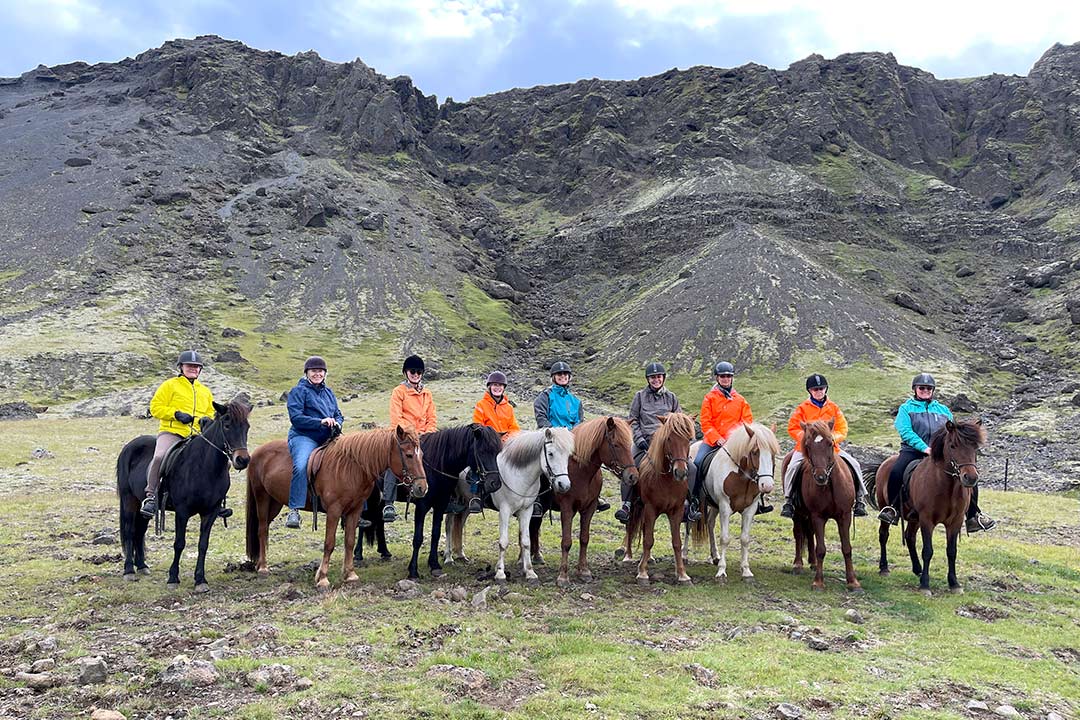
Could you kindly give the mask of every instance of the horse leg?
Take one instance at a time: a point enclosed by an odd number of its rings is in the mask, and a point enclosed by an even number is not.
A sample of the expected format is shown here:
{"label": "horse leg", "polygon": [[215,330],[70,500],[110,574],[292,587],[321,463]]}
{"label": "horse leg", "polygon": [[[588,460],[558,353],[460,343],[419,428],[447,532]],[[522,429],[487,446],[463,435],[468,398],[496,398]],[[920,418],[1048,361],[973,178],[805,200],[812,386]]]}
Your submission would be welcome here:
{"label": "horse leg", "polygon": [[749,560],[750,531],[755,514],[755,510],[757,505],[757,498],[754,502],[744,513],[740,513],[741,522],[740,545],[740,563],[741,575],[743,580],[752,580],[754,576],[750,569]]}
{"label": "horse leg", "polygon": [[916,522],[910,522],[907,527],[904,539],[908,549],[912,565],[912,573],[918,576],[922,574],[922,567],[920,563],[916,548],[916,536],[919,526]]}
{"label": "horse leg", "polygon": [[719,565],[720,557],[717,545],[715,533],[715,524],[720,510],[714,509],[710,506],[706,514],[706,524],[708,528],[708,532],[710,544],[710,564]]}
{"label": "horse leg", "polygon": [[837,521],[838,525],[842,552],[845,563],[846,585],[847,589],[851,591],[859,591],[862,587],[855,575],[852,558],[852,546],[850,536],[850,532],[852,520],[852,513],[846,512]]}
{"label": "horse leg", "polygon": [[375,531],[376,545],[377,550],[382,560],[388,560],[392,559],[392,554],[388,548],[386,541],[385,524],[382,520],[380,511],[376,510],[376,518],[373,522]]}
{"label": "horse leg", "polygon": [[179,567],[181,555],[186,545],[186,534],[187,524],[189,517],[177,511],[175,517],[174,544],[173,542],[174,556],[173,561],[170,567],[168,577],[168,585],[173,588],[179,588]]}
{"label": "horse leg", "polygon": [[827,551],[825,539],[825,528],[826,518],[815,514],[812,518],[813,531],[815,539],[815,552],[811,559],[813,563],[815,575],[812,585],[813,590],[824,591],[823,564],[824,558]]}
{"label": "horse leg", "polygon": [[518,511],[517,515],[519,524],[521,552],[524,574],[527,581],[534,582],[538,580],[538,576],[533,569],[533,563],[530,538],[531,532],[532,506],[530,505]]}
{"label": "horse leg", "polygon": [[593,581],[593,576],[587,562],[587,549],[590,541],[591,527],[591,520],[595,512],[595,504],[593,506],[582,511],[579,515],[579,546],[578,575],[582,581],[588,583]]}
{"label": "horse leg", "polygon": [[438,558],[439,542],[440,536],[442,532],[443,512],[439,510],[432,510],[432,519],[431,542],[428,560],[428,564],[432,577],[440,577],[444,574]]}
{"label": "horse leg", "polygon": [[533,518],[530,514],[529,527],[531,559],[532,564],[541,565],[545,564],[541,551],[540,538],[543,518]]}
{"label": "horse leg", "polygon": [[120,534],[124,557],[124,566],[123,575],[126,580],[133,581],[138,579],[135,573],[135,517],[137,513],[128,507],[129,503],[127,497],[121,497],[119,510],[120,516]]}
{"label": "horse leg", "polygon": [[654,526],[657,515],[651,505],[646,505],[642,514],[642,548],[641,557],[638,564],[638,572],[636,577],[638,584],[647,585],[650,580],[648,572],[648,565],[654,541]]}
{"label": "horse leg", "polygon": [[506,583],[505,564],[505,557],[509,544],[509,530],[510,512],[508,508],[500,507],[499,512],[499,558],[494,579],[498,583]]}
{"label": "horse leg", "polygon": [[418,566],[418,559],[419,551],[422,546],[424,541],[423,526],[424,518],[426,511],[422,509],[420,505],[417,505],[414,515],[414,532],[412,542],[412,552],[410,562],[408,568],[408,579],[415,580],[419,579]]}
{"label": "horse leg", "polygon": [[360,544],[361,540],[358,536],[357,529],[362,508],[362,503],[346,515],[343,530],[344,551],[342,574],[345,583],[350,584],[358,582],[359,577],[355,570],[355,563],[354,556],[355,546]]}
{"label": "horse leg", "polygon": [[455,519],[455,514],[447,514],[445,518],[444,535],[443,564],[452,564],[455,560],[453,552],[453,542]]}
{"label": "horse leg", "polygon": [[198,544],[198,556],[194,576],[195,592],[204,593],[210,591],[205,576],[205,561],[209,545],[210,536],[213,525],[218,515],[218,507],[214,506],[205,514],[200,514],[200,534]]}
{"label": "horse leg", "polygon": [[888,575],[890,572],[887,557],[887,544],[890,533],[890,526],[888,522],[881,521],[879,525],[879,544],[880,548],[879,567],[879,575]]}
{"label": "horse leg", "polygon": [[453,555],[455,560],[466,564],[470,563],[470,558],[468,558],[464,552],[464,529],[466,525],[468,517],[468,513],[459,513],[455,516],[456,520],[454,528],[453,547]]}
{"label": "horse leg", "polygon": [[923,542],[922,553],[922,559],[923,563],[922,572],[920,576],[920,590],[926,595],[930,596],[930,576],[929,572],[930,562],[933,555],[933,526],[924,521],[920,524],[920,528]]}
{"label": "horse leg", "polygon": [[141,513],[135,512],[134,524],[135,528],[133,542],[134,557],[133,560],[138,574],[147,575],[151,572],[145,560],[146,553],[145,548],[145,538],[150,519],[142,516]]}
{"label": "horse leg", "polygon": [[963,594],[963,589],[956,577],[956,562],[958,546],[958,540],[960,529],[958,525],[955,530],[947,532],[947,555],[949,568],[948,571],[948,580],[950,591],[957,594]]}
{"label": "horse leg", "polygon": [[803,526],[800,517],[793,518],[792,531],[795,547],[795,556],[793,561],[792,570],[793,574],[798,575],[802,573],[804,568],[803,558],[803,554],[806,543],[805,534],[803,530]]}
{"label": "horse leg", "polygon": [[727,580],[726,550],[730,542],[730,527],[729,529],[731,510],[725,502],[723,507],[719,510],[719,516],[721,533],[719,553],[717,557],[717,562],[718,568],[715,577],[720,580]]}
{"label": "horse leg", "polygon": [[672,545],[676,568],[677,582],[689,585],[692,581],[686,572],[681,533],[682,517],[682,512],[681,507],[673,513],[667,515],[671,532]]}
{"label": "horse leg", "polygon": [[315,581],[316,589],[320,592],[327,592],[330,587],[328,577],[329,563],[336,544],[336,532],[340,517],[340,511],[335,507],[326,507],[325,529],[323,555],[320,565],[316,572]]}
{"label": "horse leg", "polygon": [[[572,513],[569,508],[563,507],[560,513],[561,533],[561,557],[559,571],[556,582],[558,587],[565,587],[569,586],[568,565],[569,552],[572,546]],[[581,565],[579,561],[579,574],[581,571]]]}

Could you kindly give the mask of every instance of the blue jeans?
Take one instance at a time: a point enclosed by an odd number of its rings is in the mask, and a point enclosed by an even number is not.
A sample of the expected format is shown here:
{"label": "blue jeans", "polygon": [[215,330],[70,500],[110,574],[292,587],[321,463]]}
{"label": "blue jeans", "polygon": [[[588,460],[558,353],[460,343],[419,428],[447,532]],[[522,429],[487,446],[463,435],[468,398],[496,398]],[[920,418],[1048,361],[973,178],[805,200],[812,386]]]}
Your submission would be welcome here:
{"label": "blue jeans", "polygon": [[313,451],[318,447],[318,442],[306,436],[290,432],[288,436],[288,447],[293,463],[293,470],[288,503],[289,509],[302,509],[306,503],[307,495],[307,470],[308,460]]}

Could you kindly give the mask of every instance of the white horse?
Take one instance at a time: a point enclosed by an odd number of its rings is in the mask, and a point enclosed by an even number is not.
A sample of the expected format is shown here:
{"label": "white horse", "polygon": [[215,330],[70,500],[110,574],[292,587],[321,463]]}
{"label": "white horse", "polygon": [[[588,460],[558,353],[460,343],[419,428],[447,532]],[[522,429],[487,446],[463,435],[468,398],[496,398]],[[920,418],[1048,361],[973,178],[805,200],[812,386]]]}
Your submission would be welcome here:
{"label": "white horse", "polygon": [[530,547],[529,527],[535,501],[539,492],[541,474],[546,476],[556,492],[562,493],[570,490],[568,463],[575,447],[571,430],[564,428],[546,428],[542,430],[521,432],[506,443],[497,458],[502,486],[490,496],[499,513],[499,559],[495,576],[496,582],[505,582],[505,556],[509,543],[509,524],[511,515],[516,515],[519,523],[520,542],[524,573],[527,580],[534,581],[538,578],[532,567]]}
{"label": "white horse", "polygon": [[[741,574],[744,580],[753,579],[748,557],[751,526],[762,494],[773,491],[775,468],[780,449],[774,433],[760,422],[742,425],[732,430],[724,444],[714,455],[705,478],[706,507],[702,519],[694,523],[693,532],[695,543],[703,539],[707,528],[710,545],[710,560],[719,566],[715,578],[722,580],[727,579],[726,551],[730,541],[729,525],[732,512],[740,512],[742,521],[741,542]],[[721,545],[718,555],[715,537],[715,522],[718,514],[721,522]],[[695,456],[700,441],[690,448],[691,457]],[[683,545],[684,560],[687,556],[689,541]],[[686,535],[688,541],[691,529],[688,524]]]}

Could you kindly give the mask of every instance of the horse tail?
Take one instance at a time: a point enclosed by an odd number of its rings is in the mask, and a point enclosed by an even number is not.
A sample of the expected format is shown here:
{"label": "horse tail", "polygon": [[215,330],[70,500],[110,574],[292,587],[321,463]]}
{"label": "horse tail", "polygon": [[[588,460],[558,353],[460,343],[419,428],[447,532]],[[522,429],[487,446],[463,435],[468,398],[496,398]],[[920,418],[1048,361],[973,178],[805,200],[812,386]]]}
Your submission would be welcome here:
{"label": "horse tail", "polygon": [[879,510],[876,499],[876,476],[879,469],[883,463],[878,463],[870,464],[863,466],[862,471],[863,480],[866,487],[866,495],[865,500],[874,510]]}
{"label": "horse tail", "polygon": [[256,462],[249,465],[247,475],[247,483],[245,517],[245,529],[246,551],[247,558],[253,562],[257,561],[259,554],[259,521],[258,510],[256,506],[255,490],[254,486],[256,482],[261,482],[260,464]]}
{"label": "horse tail", "polygon": [[708,537],[708,528],[706,519],[708,507],[704,507],[699,519],[694,522],[691,528],[691,539],[694,547],[700,546]]}
{"label": "horse tail", "polygon": [[630,517],[627,523],[626,530],[627,545],[629,550],[633,550],[635,544],[635,540],[639,537],[642,531],[643,519],[643,504],[639,499],[631,504],[631,510]]}

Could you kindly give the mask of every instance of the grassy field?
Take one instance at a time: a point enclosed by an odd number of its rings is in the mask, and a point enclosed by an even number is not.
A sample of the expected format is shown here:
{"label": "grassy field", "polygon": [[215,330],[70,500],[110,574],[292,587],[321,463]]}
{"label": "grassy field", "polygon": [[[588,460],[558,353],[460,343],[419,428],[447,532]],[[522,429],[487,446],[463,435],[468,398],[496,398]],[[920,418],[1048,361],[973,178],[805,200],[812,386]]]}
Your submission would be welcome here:
{"label": "grassy field", "polygon": [[[356,587],[341,588],[340,549],[335,554],[329,595],[314,592],[312,562],[321,555],[321,538],[308,529],[288,532],[278,519],[271,531],[271,577],[262,579],[243,569],[243,474],[235,474],[229,502],[238,508],[230,527],[215,526],[208,563],[209,594],[192,593],[195,548],[190,542],[182,562],[180,591],[168,591],[163,578],[171,553],[172,533],[148,539],[152,574],[136,584],[122,581],[119,544],[94,544],[95,538],[116,534],[115,457],[125,440],[156,429],[151,422],[126,418],[47,418],[0,424],[0,570],[6,587],[0,617],[0,718],[89,717],[92,707],[120,710],[129,718],[421,717],[426,718],[668,718],[773,717],[780,703],[792,703],[807,717],[898,718],[991,717],[996,706],[1011,705],[1025,718],[1080,716],[1080,502],[1066,498],[986,491],[982,505],[1001,522],[997,531],[961,539],[959,571],[966,595],[946,594],[944,544],[940,541],[932,569],[933,598],[920,596],[893,534],[893,575],[877,575],[877,523],[862,519],[855,528],[856,570],[866,592],[846,593],[835,532],[826,561],[826,593],[811,593],[809,577],[791,575],[790,524],[773,514],[754,523],[751,561],[757,581],[715,584],[706,549],[694,548],[689,570],[694,586],[676,587],[669,543],[661,531],[653,586],[638,587],[631,569],[613,558],[622,531],[609,512],[601,515],[589,550],[597,582],[556,589],[557,539],[554,527],[544,529],[547,564],[536,587],[515,578],[503,589],[492,587],[482,608],[472,602],[488,585],[497,551],[495,517],[471,521],[465,542],[472,564],[449,566],[443,580],[422,579],[418,591],[401,592],[411,522],[388,527],[394,560],[368,562]],[[169,684],[165,671],[178,655],[211,662],[219,678],[203,688]],[[255,409],[252,446],[285,433],[281,405]],[[33,691],[14,675],[41,658],[54,658],[56,687]],[[102,655],[109,669],[106,683],[80,686],[73,682],[77,657]],[[249,678],[249,672],[278,663],[292,666],[300,685]],[[378,417],[377,402],[357,400],[343,408],[350,418]],[[466,590],[463,603],[448,598],[456,585]],[[614,501],[618,489],[609,478],[604,494]],[[447,409],[444,418],[465,417],[462,407]],[[851,608],[865,620],[854,624],[844,614]],[[55,457],[31,459],[39,446]],[[970,701],[983,701],[989,710],[968,709]]]}

